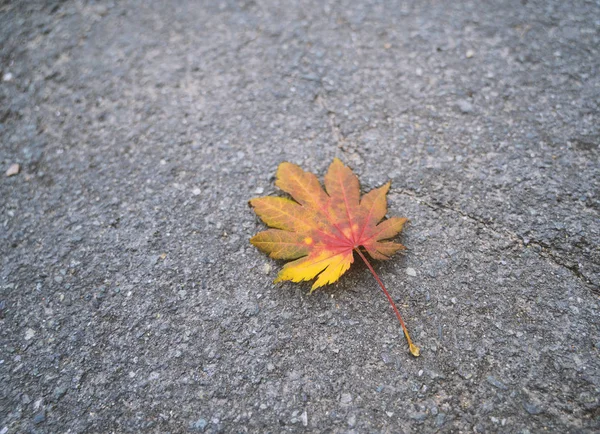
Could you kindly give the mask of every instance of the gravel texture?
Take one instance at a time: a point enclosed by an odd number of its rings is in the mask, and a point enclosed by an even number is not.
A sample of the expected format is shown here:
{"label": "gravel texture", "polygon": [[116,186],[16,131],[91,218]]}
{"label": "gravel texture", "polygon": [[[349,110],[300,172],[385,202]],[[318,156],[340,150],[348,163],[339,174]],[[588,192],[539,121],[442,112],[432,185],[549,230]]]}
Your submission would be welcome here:
{"label": "gravel texture", "polygon": [[[0,11],[0,433],[242,432],[417,433],[429,432],[588,433],[600,431],[600,3],[596,1],[343,1],[286,2],[274,0],[217,2],[126,0],[117,2],[49,1],[2,2]],[[290,161],[322,176],[333,157],[339,157],[359,175],[365,191],[391,180],[390,214],[410,217],[411,222],[401,239],[410,251],[375,267],[398,303],[423,356],[411,358],[392,310],[365,266],[358,263],[336,284],[308,296],[309,284],[272,284],[280,265],[251,247],[247,239],[264,227],[246,205],[251,196],[278,194],[273,176],[280,161]]]}

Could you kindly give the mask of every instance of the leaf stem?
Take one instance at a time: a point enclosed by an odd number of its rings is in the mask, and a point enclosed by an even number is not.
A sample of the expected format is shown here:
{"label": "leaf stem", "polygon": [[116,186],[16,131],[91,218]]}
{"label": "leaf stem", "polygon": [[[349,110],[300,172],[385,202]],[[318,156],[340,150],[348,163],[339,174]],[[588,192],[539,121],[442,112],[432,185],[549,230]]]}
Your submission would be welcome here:
{"label": "leaf stem", "polygon": [[370,263],[362,252],[361,252],[358,247],[354,249],[359,255],[365,263],[371,272],[383,291],[392,307],[398,319],[403,330],[405,336],[409,345],[409,350],[413,356],[418,357],[420,353],[420,349],[415,345],[412,342],[407,329],[403,320],[393,300],[379,277]]}

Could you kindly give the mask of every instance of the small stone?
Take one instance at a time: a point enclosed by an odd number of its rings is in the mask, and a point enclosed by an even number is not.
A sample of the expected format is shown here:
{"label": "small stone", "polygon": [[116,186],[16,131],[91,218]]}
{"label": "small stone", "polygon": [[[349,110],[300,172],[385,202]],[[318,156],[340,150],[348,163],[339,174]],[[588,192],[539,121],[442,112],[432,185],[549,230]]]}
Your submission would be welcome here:
{"label": "small stone", "polygon": [[263,273],[266,275],[267,275],[271,272],[272,268],[272,265],[269,263],[265,263],[262,268]]}
{"label": "small stone", "polygon": [[351,403],[352,402],[352,398],[351,394],[347,393],[343,393],[341,394],[340,403],[343,405],[347,405]]}
{"label": "small stone", "polygon": [[466,370],[461,367],[460,369],[459,367],[458,373],[461,377],[467,380],[471,379],[473,376],[474,375],[470,372]]}
{"label": "small stone", "polygon": [[7,177],[10,177],[16,175],[20,172],[20,165],[16,163],[14,163],[7,169],[6,173],[5,173]]}
{"label": "small stone", "polygon": [[201,190],[200,188],[195,188],[192,190],[192,194],[195,196],[196,196],[200,195],[202,191]]}
{"label": "small stone", "polygon": [[394,413],[392,412],[390,412],[386,411],[386,415],[391,418],[392,417]]}
{"label": "small stone", "polygon": [[539,407],[536,405],[532,403],[525,403],[523,406],[528,413],[532,415],[537,415],[543,412],[543,410]]}
{"label": "small stone", "polygon": [[195,431],[204,432],[205,429],[208,424],[208,423],[205,419],[201,418],[196,421],[191,423],[190,425],[190,429]]}
{"label": "small stone", "polygon": [[306,427],[308,424],[308,422],[307,411],[305,411],[301,414],[300,418],[302,423],[302,425]]}
{"label": "small stone", "polygon": [[25,340],[29,341],[30,340],[34,337],[36,333],[34,329],[28,328],[26,331],[25,336]]}
{"label": "small stone", "polygon": [[255,190],[255,194],[259,194],[257,195],[263,194],[264,190],[264,188],[262,187],[257,187]]}
{"label": "small stone", "polygon": [[8,432],[8,427],[4,426],[6,427],[4,427],[0,430],[0,434],[7,434]]}
{"label": "small stone", "polygon": [[439,427],[443,426],[445,422],[446,416],[444,413],[439,413],[436,417],[436,425]]}
{"label": "small stone", "polygon": [[457,108],[463,113],[466,114],[472,113],[474,109],[473,110],[473,106],[469,101],[463,100],[461,100],[456,103]]}
{"label": "small stone", "polygon": [[3,81],[6,82],[12,81],[12,80],[14,77],[12,73],[11,72],[7,72],[3,74]]}
{"label": "small stone", "polygon": [[95,294],[92,299],[91,301],[92,305],[95,309],[99,309],[102,303],[103,299],[103,297],[102,296],[98,296],[98,294]]}
{"label": "small stone", "polygon": [[494,377],[492,376],[488,376],[486,379],[487,382],[492,385],[502,390],[508,390],[508,387]]}
{"label": "small stone", "polygon": [[45,421],[46,419],[45,410],[42,410],[33,417],[33,423],[37,425]]}
{"label": "small stone", "polygon": [[53,397],[54,401],[58,401],[59,400],[66,394],[67,388],[62,386],[58,386],[60,387],[56,387],[53,392]]}
{"label": "small stone", "polygon": [[466,57],[467,58],[472,58],[475,54],[475,53],[472,49],[468,49],[470,50],[467,50],[466,55],[465,53]]}
{"label": "small stone", "polygon": [[355,414],[351,414],[348,418],[347,420],[347,424],[351,427],[354,427],[356,424],[356,416]]}
{"label": "small stone", "polygon": [[245,309],[245,316],[247,317],[251,317],[257,315],[260,311],[260,306],[257,304],[252,304],[252,305]]}
{"label": "small stone", "polygon": [[416,270],[413,268],[409,267],[408,269],[407,267],[405,271],[408,276],[415,277],[417,276]]}
{"label": "small stone", "polygon": [[427,414],[422,412],[414,412],[409,415],[410,418],[417,421],[421,422],[425,420],[427,418]]}

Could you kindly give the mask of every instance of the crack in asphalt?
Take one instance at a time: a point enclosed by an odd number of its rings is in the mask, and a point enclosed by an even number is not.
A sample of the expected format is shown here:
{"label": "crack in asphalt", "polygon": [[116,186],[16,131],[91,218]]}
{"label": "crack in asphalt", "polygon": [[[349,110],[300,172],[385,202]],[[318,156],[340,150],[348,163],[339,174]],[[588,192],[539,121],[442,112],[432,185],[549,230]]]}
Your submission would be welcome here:
{"label": "crack in asphalt", "polygon": [[326,99],[319,93],[315,96],[315,101],[321,108],[325,110],[328,120],[331,132],[335,139],[339,148],[344,151],[344,145],[346,142],[346,138],[341,131],[337,119],[335,111],[331,110],[327,105]]}
{"label": "crack in asphalt", "polygon": [[398,194],[414,199],[426,206],[435,211],[444,210],[456,213],[476,223],[480,224],[485,228],[497,234],[506,236],[516,243],[522,248],[529,246],[537,246],[544,254],[540,256],[550,260],[553,263],[569,271],[596,294],[600,295],[600,286],[594,283],[591,279],[581,272],[577,263],[571,264],[562,259],[557,249],[541,241],[533,239],[526,240],[521,236],[504,227],[499,227],[477,216],[467,213],[460,209],[424,197],[409,189],[402,189]]}
{"label": "crack in asphalt", "polygon": [[328,107],[326,99],[321,93],[317,93],[313,101],[322,108],[326,113],[331,133],[335,139],[338,149],[345,155],[349,157],[353,154],[357,155],[363,161],[363,155],[341,131],[340,124],[337,119],[336,112]]}

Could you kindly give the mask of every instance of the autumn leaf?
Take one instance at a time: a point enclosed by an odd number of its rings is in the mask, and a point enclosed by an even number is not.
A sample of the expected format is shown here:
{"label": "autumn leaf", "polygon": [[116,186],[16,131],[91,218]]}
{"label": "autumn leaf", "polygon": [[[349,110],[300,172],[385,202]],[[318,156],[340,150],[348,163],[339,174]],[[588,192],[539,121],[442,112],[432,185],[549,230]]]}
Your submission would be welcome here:
{"label": "autumn leaf", "polygon": [[388,292],[361,249],[365,250],[373,259],[386,260],[397,251],[406,249],[403,245],[389,240],[398,234],[407,222],[408,218],[392,217],[382,221],[387,211],[387,194],[390,188],[390,182],[361,196],[358,177],[337,158],[331,164],[325,177],[325,192],[315,174],[303,171],[299,166],[287,162],[281,163],[277,171],[276,185],[294,199],[268,196],[252,199],[250,203],[256,213],[271,229],[261,232],[250,239],[251,243],[274,259],[294,260],[284,265],[274,282],[287,281],[299,282],[317,278],[312,287],[311,292],[320,287],[337,281],[350,267],[354,260],[354,252],[361,257],[381,287],[399,320],[409,345],[410,352],[415,356],[419,356],[419,348],[413,344],[399,312]]}

